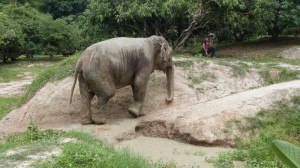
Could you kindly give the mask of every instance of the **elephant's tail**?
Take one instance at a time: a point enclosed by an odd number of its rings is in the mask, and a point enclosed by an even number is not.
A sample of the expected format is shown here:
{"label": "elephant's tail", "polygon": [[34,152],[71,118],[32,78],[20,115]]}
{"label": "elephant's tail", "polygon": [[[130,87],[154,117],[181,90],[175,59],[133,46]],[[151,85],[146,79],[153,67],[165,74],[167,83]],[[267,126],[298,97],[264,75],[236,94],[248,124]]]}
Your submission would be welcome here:
{"label": "elephant's tail", "polygon": [[72,103],[72,99],[75,86],[77,81],[78,75],[80,71],[81,67],[81,61],[79,60],[76,66],[74,74],[74,80],[73,85],[71,90],[70,103],[71,104]]}

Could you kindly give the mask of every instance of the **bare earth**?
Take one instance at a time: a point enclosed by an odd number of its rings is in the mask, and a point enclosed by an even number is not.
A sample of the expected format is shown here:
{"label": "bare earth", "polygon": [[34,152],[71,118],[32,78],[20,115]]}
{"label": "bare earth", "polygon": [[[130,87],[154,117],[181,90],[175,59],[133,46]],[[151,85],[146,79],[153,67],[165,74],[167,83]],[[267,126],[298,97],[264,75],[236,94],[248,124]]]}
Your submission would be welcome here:
{"label": "bare earth", "polygon": [[26,86],[31,84],[31,83],[34,78],[34,76],[30,73],[24,73],[25,79],[20,81],[15,81],[4,83],[0,83],[0,97],[7,97],[19,95],[23,93]]}
{"label": "bare earth", "polygon": [[[242,77],[234,76],[232,68],[214,63],[213,61],[199,62],[194,61],[194,67],[184,68],[176,67],[175,76],[175,93],[174,102],[170,105],[165,104],[164,100],[167,95],[165,74],[156,71],[150,78],[144,108],[146,116],[138,118],[133,118],[127,113],[127,109],[133,100],[131,88],[127,87],[120,89],[114,97],[109,101],[107,110],[105,114],[107,121],[106,125],[81,125],[79,115],[81,107],[81,100],[77,84],[73,100],[73,104],[69,104],[70,91],[74,77],[69,77],[53,83],[49,83],[43,88],[28,102],[18,109],[14,110],[0,121],[1,133],[24,131],[30,122],[30,117],[41,129],[56,129],[85,131],[114,145],[117,149],[127,147],[140,154],[155,161],[168,162],[172,161],[179,167],[183,166],[190,167],[213,167],[205,159],[216,155],[222,151],[230,150],[236,136],[246,136],[236,128],[225,131],[227,121],[239,119],[248,116],[253,116],[262,109],[270,108],[278,101],[287,100],[292,96],[300,93],[300,80],[263,87],[263,81],[255,70],[251,70]],[[214,73],[213,77],[193,84],[189,79],[192,76],[200,78],[206,72]]]}

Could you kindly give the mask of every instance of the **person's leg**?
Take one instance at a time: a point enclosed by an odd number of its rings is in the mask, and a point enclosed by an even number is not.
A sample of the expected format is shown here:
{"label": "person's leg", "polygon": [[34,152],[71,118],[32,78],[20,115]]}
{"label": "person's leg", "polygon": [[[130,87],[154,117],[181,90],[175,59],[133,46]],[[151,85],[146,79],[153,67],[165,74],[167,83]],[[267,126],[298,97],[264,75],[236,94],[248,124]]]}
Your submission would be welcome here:
{"label": "person's leg", "polygon": [[215,56],[216,48],[214,47],[212,47],[208,49],[208,52],[211,53],[211,57],[214,57]]}
{"label": "person's leg", "polygon": [[201,52],[202,56],[206,56],[205,50],[202,48],[201,47]]}

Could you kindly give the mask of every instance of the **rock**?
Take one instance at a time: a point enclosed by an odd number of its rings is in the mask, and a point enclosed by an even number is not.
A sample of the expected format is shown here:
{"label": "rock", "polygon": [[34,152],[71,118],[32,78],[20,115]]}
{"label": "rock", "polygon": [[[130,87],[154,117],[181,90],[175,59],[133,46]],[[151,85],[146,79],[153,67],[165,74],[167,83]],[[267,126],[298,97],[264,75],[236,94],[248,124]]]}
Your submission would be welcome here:
{"label": "rock", "polygon": [[300,48],[290,48],[284,51],[279,54],[279,57],[290,59],[300,59]]}

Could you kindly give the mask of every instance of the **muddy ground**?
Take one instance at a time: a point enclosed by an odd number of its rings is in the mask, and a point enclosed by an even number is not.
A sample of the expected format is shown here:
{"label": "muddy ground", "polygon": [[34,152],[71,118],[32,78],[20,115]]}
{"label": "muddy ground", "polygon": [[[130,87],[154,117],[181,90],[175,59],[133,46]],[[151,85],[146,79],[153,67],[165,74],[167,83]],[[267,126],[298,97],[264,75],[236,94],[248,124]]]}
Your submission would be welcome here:
{"label": "muddy ground", "polygon": [[[205,60],[174,58],[177,63],[175,70],[175,93],[174,102],[168,106],[164,101],[167,95],[165,74],[156,70],[150,78],[143,110],[147,115],[139,118],[133,118],[127,113],[127,109],[133,100],[131,88],[127,87],[120,89],[114,97],[109,101],[105,115],[107,121],[106,125],[81,125],[79,115],[81,107],[81,101],[77,84],[73,99],[73,103],[69,104],[70,91],[74,77],[69,77],[53,83],[49,83],[36,94],[31,100],[21,107],[12,111],[0,121],[1,132],[4,133],[24,131],[28,125],[31,119],[42,129],[48,129],[75,130],[88,132],[98,138],[109,142],[117,148],[128,148],[154,161],[168,162],[173,161],[177,166],[193,167],[212,167],[212,165],[204,160],[214,156],[221,152],[230,150],[236,136],[242,137],[246,136],[236,128],[226,128],[226,122],[233,120],[238,120],[248,116],[253,116],[262,109],[270,108],[278,101],[287,100],[292,96],[300,93],[300,80],[266,86],[257,69],[251,68],[241,75],[231,66],[224,65],[215,60]],[[181,61],[193,63],[186,66],[179,65]],[[238,61],[230,64],[240,64]],[[296,65],[293,69],[300,69]],[[93,117],[99,117],[95,113]]]}

